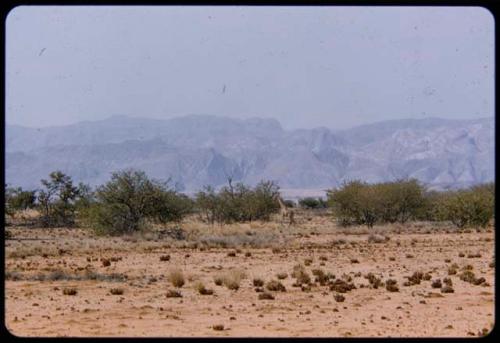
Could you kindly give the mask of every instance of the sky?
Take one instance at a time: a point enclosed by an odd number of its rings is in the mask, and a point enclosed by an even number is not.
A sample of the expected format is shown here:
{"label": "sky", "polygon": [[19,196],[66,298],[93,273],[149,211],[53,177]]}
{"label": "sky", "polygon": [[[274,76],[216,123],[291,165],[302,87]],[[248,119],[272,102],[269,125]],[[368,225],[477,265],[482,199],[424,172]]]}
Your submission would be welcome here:
{"label": "sky", "polygon": [[115,115],[155,118],[168,118],[192,114],[208,114],[239,118],[259,117],[278,119],[285,129],[321,127],[340,129],[391,119],[436,117],[469,119],[494,116],[494,18],[488,10],[478,7],[224,7],[206,6],[186,7],[21,6],[13,9],[6,20],[6,124],[34,127],[65,125],[87,120],[100,120]]}

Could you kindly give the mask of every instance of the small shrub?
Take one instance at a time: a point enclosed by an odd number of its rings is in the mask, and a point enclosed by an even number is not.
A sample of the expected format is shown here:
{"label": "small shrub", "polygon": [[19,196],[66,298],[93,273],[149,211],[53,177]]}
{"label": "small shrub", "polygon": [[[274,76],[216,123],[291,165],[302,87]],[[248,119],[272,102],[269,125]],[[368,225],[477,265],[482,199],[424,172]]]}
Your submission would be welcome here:
{"label": "small shrub", "polygon": [[439,279],[437,279],[433,281],[431,285],[433,289],[434,288],[441,288],[442,286],[441,280]]}
{"label": "small shrub", "polygon": [[195,287],[199,294],[204,295],[213,295],[214,291],[212,289],[208,289],[202,284],[204,283],[198,282]]}
{"label": "small shrub", "polygon": [[160,261],[169,261],[170,259],[170,255],[164,255],[160,256]]}
{"label": "small shrub", "polygon": [[378,278],[371,272],[364,276],[364,277],[369,280],[370,285],[375,289],[378,289],[378,287],[382,286],[382,282],[380,278]]}
{"label": "small shrub", "polygon": [[214,282],[217,286],[221,286],[223,284],[224,280],[224,276],[222,275],[216,275],[214,278]]}
{"label": "small shrub", "polygon": [[339,293],[345,293],[352,290],[356,288],[354,284],[353,283],[349,283],[343,280],[338,279],[336,280],[330,284],[330,287],[329,287],[331,291],[335,291]]}
{"label": "small shrub", "polygon": [[296,278],[296,282],[301,285],[303,284],[307,284],[307,285],[311,283],[311,279],[307,272],[304,271],[302,272],[303,271],[299,272]]}
{"label": "small shrub", "polygon": [[336,294],[334,297],[334,298],[336,301],[337,302],[343,302],[345,301],[345,297],[344,296],[340,294]]}
{"label": "small shrub", "polygon": [[475,275],[472,271],[468,270],[464,270],[459,276],[460,280],[471,283],[474,283],[475,279],[476,281]]}
{"label": "small shrub", "polygon": [[484,277],[479,277],[481,278],[476,278],[473,283],[475,285],[480,285],[484,283],[486,282],[484,281],[486,281]]}
{"label": "small shrub", "polygon": [[452,286],[453,284],[452,285],[452,281],[451,279],[446,277],[446,278],[443,279],[443,283],[448,286]]}
{"label": "small shrub", "polygon": [[246,276],[244,272],[239,270],[234,270],[227,272],[223,277],[223,283],[228,289],[233,290],[238,290],[240,286],[241,280],[245,278]]}
{"label": "small shrub", "polygon": [[253,281],[253,285],[256,287],[262,287],[264,285],[264,281],[262,279],[258,278],[254,278]]}
{"label": "small shrub", "polygon": [[284,272],[283,272],[276,274],[276,275],[279,280],[281,280],[286,279],[288,276],[288,274]]}
{"label": "small shrub", "polygon": [[63,290],[63,294],[66,295],[76,295],[77,293],[77,289],[75,288],[64,288]]}
{"label": "small shrub", "polygon": [[213,325],[213,330],[218,331],[223,331],[224,329],[224,325],[220,324],[216,324],[218,325]]}
{"label": "small shrub", "polygon": [[266,285],[266,287],[269,291],[273,291],[286,292],[286,289],[284,285],[278,281],[274,280],[270,280]]}
{"label": "small shrub", "polygon": [[109,290],[112,295],[122,295],[124,293],[124,289],[122,288],[113,288]]}
{"label": "small shrub", "polygon": [[329,278],[324,272],[323,270],[319,269],[316,269],[312,270],[312,273],[315,277],[315,282],[317,282],[321,284],[319,285],[324,285],[328,282]]}
{"label": "small shrub", "polygon": [[454,290],[451,285],[447,285],[443,287],[442,286],[441,291],[443,293],[454,293]]}
{"label": "small shrub", "polygon": [[273,295],[272,294],[267,292],[262,292],[264,293],[260,293],[258,297],[259,300],[273,300],[275,299]]}
{"label": "small shrub", "polygon": [[168,298],[177,298],[182,297],[182,296],[181,292],[180,292],[176,290],[168,290],[166,296]]}
{"label": "small shrub", "polygon": [[399,290],[398,286],[397,285],[397,281],[393,279],[388,279],[386,282],[386,290],[388,290],[390,292],[398,292]]}

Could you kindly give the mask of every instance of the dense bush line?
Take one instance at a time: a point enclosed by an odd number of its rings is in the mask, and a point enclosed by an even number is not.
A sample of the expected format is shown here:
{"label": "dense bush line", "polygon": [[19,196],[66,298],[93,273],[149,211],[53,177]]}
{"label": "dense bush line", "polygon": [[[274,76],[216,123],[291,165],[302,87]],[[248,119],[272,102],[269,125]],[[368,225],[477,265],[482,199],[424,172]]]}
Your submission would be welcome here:
{"label": "dense bush line", "polygon": [[494,183],[485,184],[467,189],[443,192],[429,191],[415,179],[374,184],[369,184],[358,181],[345,182],[340,188],[328,191],[328,204],[332,208],[334,216],[343,226],[356,225],[366,225],[370,227],[377,223],[404,223],[410,220],[449,221],[458,227],[470,226],[475,227],[488,225],[494,214]]}
{"label": "dense bush line", "polygon": [[279,205],[276,198],[279,196],[279,188],[273,181],[262,181],[253,188],[248,187],[241,183],[233,185],[230,179],[229,184],[217,192],[211,187],[207,187],[202,191],[197,193],[195,199],[196,208],[200,211],[201,218],[210,223],[223,223],[242,222],[256,220],[269,220],[271,215],[279,210]]}
{"label": "dense bush line", "polygon": [[[5,214],[13,217],[18,210],[35,209],[39,212],[39,225],[45,227],[72,226],[79,225],[91,228],[98,234],[124,234],[148,228],[153,222],[162,224],[181,221],[188,214],[197,213],[204,222],[222,224],[260,220],[268,221],[279,209],[279,186],[271,181],[262,181],[253,188],[240,183],[233,184],[231,179],[219,191],[207,186],[192,199],[168,187],[168,183],[149,179],[143,171],[126,170],[113,173],[109,182],[93,190],[90,186],[81,183],[75,186],[71,178],[59,171],[52,172],[47,179],[41,180],[41,188],[31,191],[5,186]],[[484,184],[465,189],[440,192],[428,190],[415,179],[373,184],[358,181],[346,182],[338,188],[327,191],[327,201],[320,198],[304,198],[299,200],[298,206],[304,209],[319,209],[330,208],[335,219],[343,226],[364,225],[371,227],[376,224],[391,223],[405,223],[412,220],[439,221],[448,221],[459,227],[486,227],[494,216],[495,183]],[[287,200],[286,206],[293,207],[294,203]]]}

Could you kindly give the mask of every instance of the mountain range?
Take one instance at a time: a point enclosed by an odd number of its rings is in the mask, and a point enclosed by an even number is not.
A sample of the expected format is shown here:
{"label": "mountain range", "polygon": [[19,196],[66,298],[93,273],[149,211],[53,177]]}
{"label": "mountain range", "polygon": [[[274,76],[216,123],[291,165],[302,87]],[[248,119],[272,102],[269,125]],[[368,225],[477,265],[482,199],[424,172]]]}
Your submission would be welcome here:
{"label": "mountain range", "polygon": [[322,195],[326,189],[338,186],[345,181],[358,179],[369,182],[391,181],[409,177],[418,179],[432,189],[457,188],[494,180],[494,118],[467,120],[454,120],[434,118],[391,120],[340,130],[325,128],[285,130],[277,120],[260,118],[238,119],[208,115],[190,115],[164,120],[117,116],[99,121],[88,121],[66,126],[33,128],[6,124],[5,135],[6,183],[31,189],[40,187],[40,179],[46,178],[51,171],[60,170],[72,176],[74,181],[87,183],[93,186],[102,184],[109,180],[111,172],[129,168],[144,170],[151,177],[164,180],[171,178],[171,185],[186,193],[193,193],[208,184],[217,187],[226,184],[228,177],[252,185],[264,179],[276,181],[285,192],[293,196]]}

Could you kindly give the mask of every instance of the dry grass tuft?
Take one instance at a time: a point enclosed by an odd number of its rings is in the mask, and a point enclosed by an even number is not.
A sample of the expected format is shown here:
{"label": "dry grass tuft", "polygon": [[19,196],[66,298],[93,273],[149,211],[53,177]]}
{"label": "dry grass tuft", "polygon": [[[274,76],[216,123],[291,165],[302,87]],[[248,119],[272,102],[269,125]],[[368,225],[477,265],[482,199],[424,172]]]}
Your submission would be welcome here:
{"label": "dry grass tuft", "polygon": [[229,271],[224,274],[216,276],[214,280],[217,286],[218,285],[222,285],[222,284],[231,290],[238,290],[240,286],[241,280],[245,279],[246,278],[246,274],[244,271],[240,270],[233,270]]}
{"label": "dry grass tuft", "polygon": [[200,293],[198,294],[205,295],[213,295],[214,291],[211,289],[207,289],[202,282],[199,282],[195,285],[195,289]]}
{"label": "dry grass tuft", "polygon": [[179,269],[175,269],[169,272],[168,279],[172,284],[173,286],[178,288],[182,287],[185,283],[185,280],[182,271]]}
{"label": "dry grass tuft", "polygon": [[390,239],[388,238],[390,237],[382,236],[384,235],[374,234],[370,234],[368,237],[368,243],[383,243]]}

